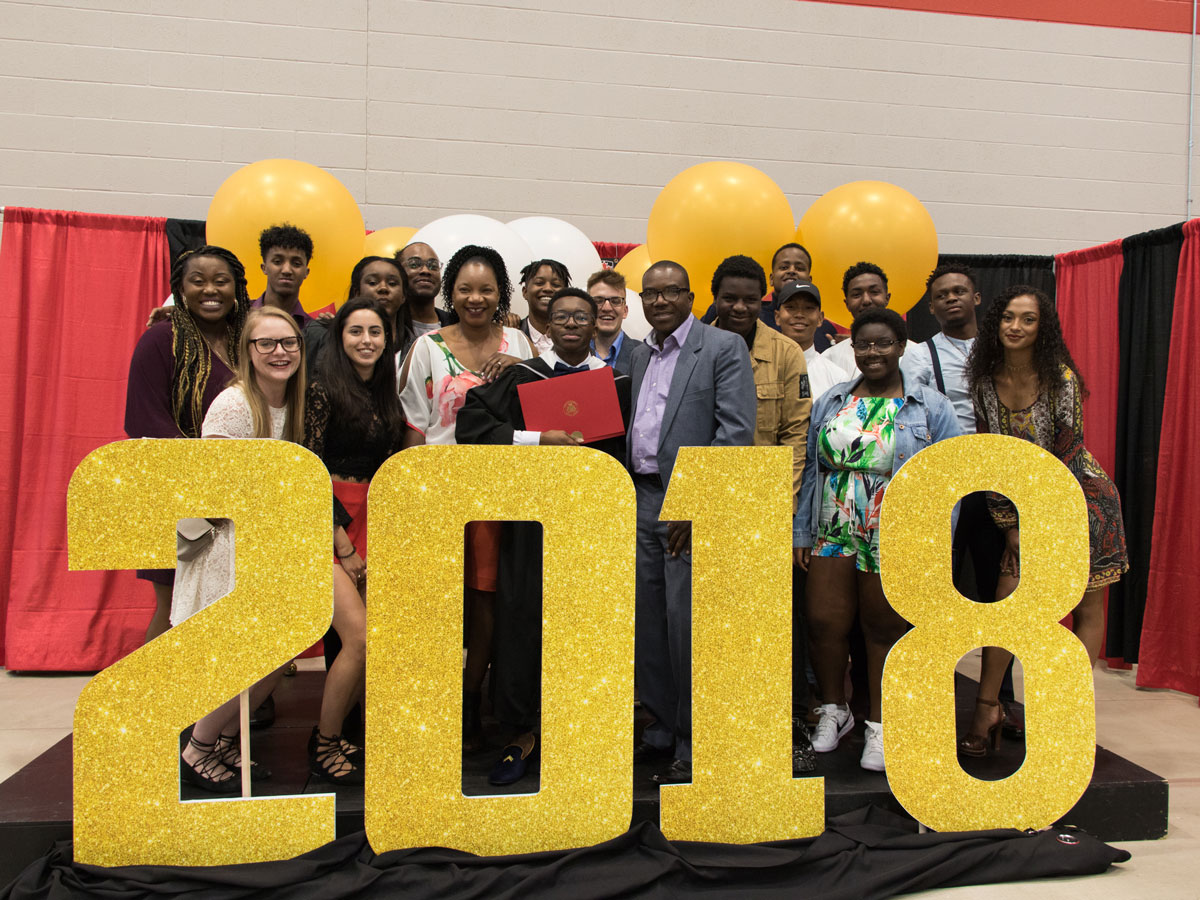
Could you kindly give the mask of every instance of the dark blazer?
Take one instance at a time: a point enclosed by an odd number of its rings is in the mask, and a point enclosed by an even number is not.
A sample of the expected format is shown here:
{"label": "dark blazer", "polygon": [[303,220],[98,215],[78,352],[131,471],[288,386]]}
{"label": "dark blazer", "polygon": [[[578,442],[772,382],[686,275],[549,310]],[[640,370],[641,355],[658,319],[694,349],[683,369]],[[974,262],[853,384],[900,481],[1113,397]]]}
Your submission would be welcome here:
{"label": "dark blazer", "polygon": [[[659,472],[664,484],[669,481],[678,450],[681,446],[752,446],[756,421],[756,392],[748,347],[741,336],[708,326],[693,318],[691,328],[676,363],[659,436],[658,458]],[[631,360],[633,410],[630,414],[630,436],[627,442],[626,462],[632,468],[632,426],[645,373],[651,357],[650,347],[643,341],[634,342]]]}

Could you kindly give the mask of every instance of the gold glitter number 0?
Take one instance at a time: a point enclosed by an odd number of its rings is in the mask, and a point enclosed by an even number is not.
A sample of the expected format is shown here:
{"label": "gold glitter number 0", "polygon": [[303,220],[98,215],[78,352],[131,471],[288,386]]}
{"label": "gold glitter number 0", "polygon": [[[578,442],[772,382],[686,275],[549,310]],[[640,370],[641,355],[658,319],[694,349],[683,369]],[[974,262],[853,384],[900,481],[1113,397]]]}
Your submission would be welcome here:
{"label": "gold glitter number 0", "polygon": [[[885,665],[882,697],[887,776],[895,797],[918,821],[938,831],[1047,827],[1071,809],[1090,782],[1096,749],[1091,661],[1079,640],[1059,622],[1082,597],[1088,574],[1088,528],[1086,504],[1077,480],[1057,458],[1028,442],[1001,435],[971,435],[940,442],[922,451],[899,470],[887,489],[881,514],[880,543],[883,586],[890,604],[915,627],[892,648]],[[1001,781],[983,781],[967,775],[958,764],[955,745],[954,668],[961,656],[980,646],[1001,646],[1017,654],[1023,665],[1026,705],[1026,758],[1018,772]],[[1020,517],[1020,584],[1014,593],[998,603],[975,603],[956,592],[951,578],[951,510],[962,495],[983,490],[1000,492],[1016,504]]]}
{"label": "gold glitter number 0", "polygon": [[[593,449],[560,447],[421,446],[391,457],[372,479],[368,513],[371,572],[367,610],[367,745],[371,748],[365,787],[365,830],[376,852],[419,846],[452,847],[488,856],[588,846],[625,833],[631,819],[635,499],[628,475],[616,460]],[[464,526],[472,520],[533,520],[543,525],[541,786],[537,794],[464,797],[461,787]]]}
{"label": "gold glitter number 0", "polygon": [[791,777],[791,666],[790,662],[792,494],[791,449],[778,447],[681,448],[660,515],[663,520],[692,520],[692,784],[661,787],[661,829],[669,839],[746,843],[820,835],[824,827],[824,779]]}
{"label": "gold glitter number 0", "polygon": [[332,613],[331,484],[320,459],[296,444],[270,440],[124,440],[89,453],[72,475],[67,500],[70,569],[173,568],[178,519],[192,516],[225,517],[235,521],[235,591],[104,670],[85,686],[76,707],[74,723],[74,855],[77,862],[98,865],[220,865],[288,858],[323,845],[335,837],[333,794],[180,802],[179,734],[181,730],[321,638]]}

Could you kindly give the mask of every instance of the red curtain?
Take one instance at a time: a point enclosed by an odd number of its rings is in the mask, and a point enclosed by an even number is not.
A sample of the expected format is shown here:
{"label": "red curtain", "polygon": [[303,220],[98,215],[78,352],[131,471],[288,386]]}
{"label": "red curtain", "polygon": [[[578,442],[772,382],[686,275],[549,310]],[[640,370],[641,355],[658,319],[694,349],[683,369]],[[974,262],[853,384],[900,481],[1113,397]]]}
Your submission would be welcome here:
{"label": "red curtain", "polygon": [[0,663],[10,670],[99,670],[141,644],[153,604],[152,592],[129,572],[71,572],[67,571],[65,497],[69,477],[81,459],[98,446],[123,438],[125,387],[131,352],[144,328],[148,311],[168,294],[168,248],[163,219],[108,216],[6,207],[0,250],[0,320],[0,431],[4,445],[0,498]]}
{"label": "red curtain", "polygon": [[[1123,262],[1122,241],[1118,240],[1090,248],[1059,255],[1055,257],[1057,304],[1066,343],[1084,376],[1089,395],[1084,402],[1084,444],[1110,476],[1115,472],[1120,349],[1118,323],[1118,291]],[[1129,668],[1129,664],[1118,658],[1108,658],[1109,666]],[[1104,602],[1107,608],[1107,589]]]}
{"label": "red curtain", "polygon": [[1200,606],[1197,602],[1195,565],[1200,556],[1200,525],[1195,514],[1200,502],[1200,488],[1189,460],[1200,440],[1200,369],[1195,350],[1200,334],[1200,220],[1190,220],[1183,225],[1184,240],[1178,268],[1157,472],[1157,488],[1146,607],[1142,628],[1137,684],[1149,687],[1168,688],[1200,696]]}

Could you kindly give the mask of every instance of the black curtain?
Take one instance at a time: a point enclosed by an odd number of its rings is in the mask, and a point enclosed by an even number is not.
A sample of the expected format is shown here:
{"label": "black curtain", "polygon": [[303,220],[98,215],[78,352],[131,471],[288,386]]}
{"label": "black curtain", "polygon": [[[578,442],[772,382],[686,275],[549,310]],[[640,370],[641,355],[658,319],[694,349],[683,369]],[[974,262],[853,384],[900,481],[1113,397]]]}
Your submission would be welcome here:
{"label": "black curtain", "polygon": [[[955,264],[970,266],[977,274],[977,287],[982,295],[982,302],[977,314],[981,320],[995,296],[1012,285],[1025,284],[1040,288],[1053,299],[1056,294],[1056,286],[1053,256],[1033,255],[939,254],[938,265]],[[911,340],[922,342],[941,330],[929,310],[927,291],[906,316]]]}
{"label": "black curtain", "polygon": [[165,231],[169,246],[169,259],[173,262],[184,251],[197,249],[206,244],[206,222],[202,220],[179,219],[169,218],[166,220]]}
{"label": "black curtain", "polygon": [[[1121,496],[1130,570],[1109,592],[1106,656],[1137,662],[1147,593],[1156,490],[1156,476],[1178,266],[1183,240],[1182,223],[1124,239],[1122,247],[1124,259],[1118,298],[1120,355],[1114,480]],[[1195,409],[1180,414],[1196,414]]]}

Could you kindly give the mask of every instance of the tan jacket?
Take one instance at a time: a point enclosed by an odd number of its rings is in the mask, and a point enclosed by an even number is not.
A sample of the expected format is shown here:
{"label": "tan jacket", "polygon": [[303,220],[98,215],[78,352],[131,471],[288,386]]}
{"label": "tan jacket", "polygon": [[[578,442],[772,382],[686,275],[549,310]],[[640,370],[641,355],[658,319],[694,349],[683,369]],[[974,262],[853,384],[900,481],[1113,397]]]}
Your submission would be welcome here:
{"label": "tan jacket", "polygon": [[798,344],[759,320],[750,352],[757,398],[757,414],[754,444],[758,446],[790,446],[793,450],[793,511],[797,503],[805,461],[807,436],[812,405],[806,362]]}

